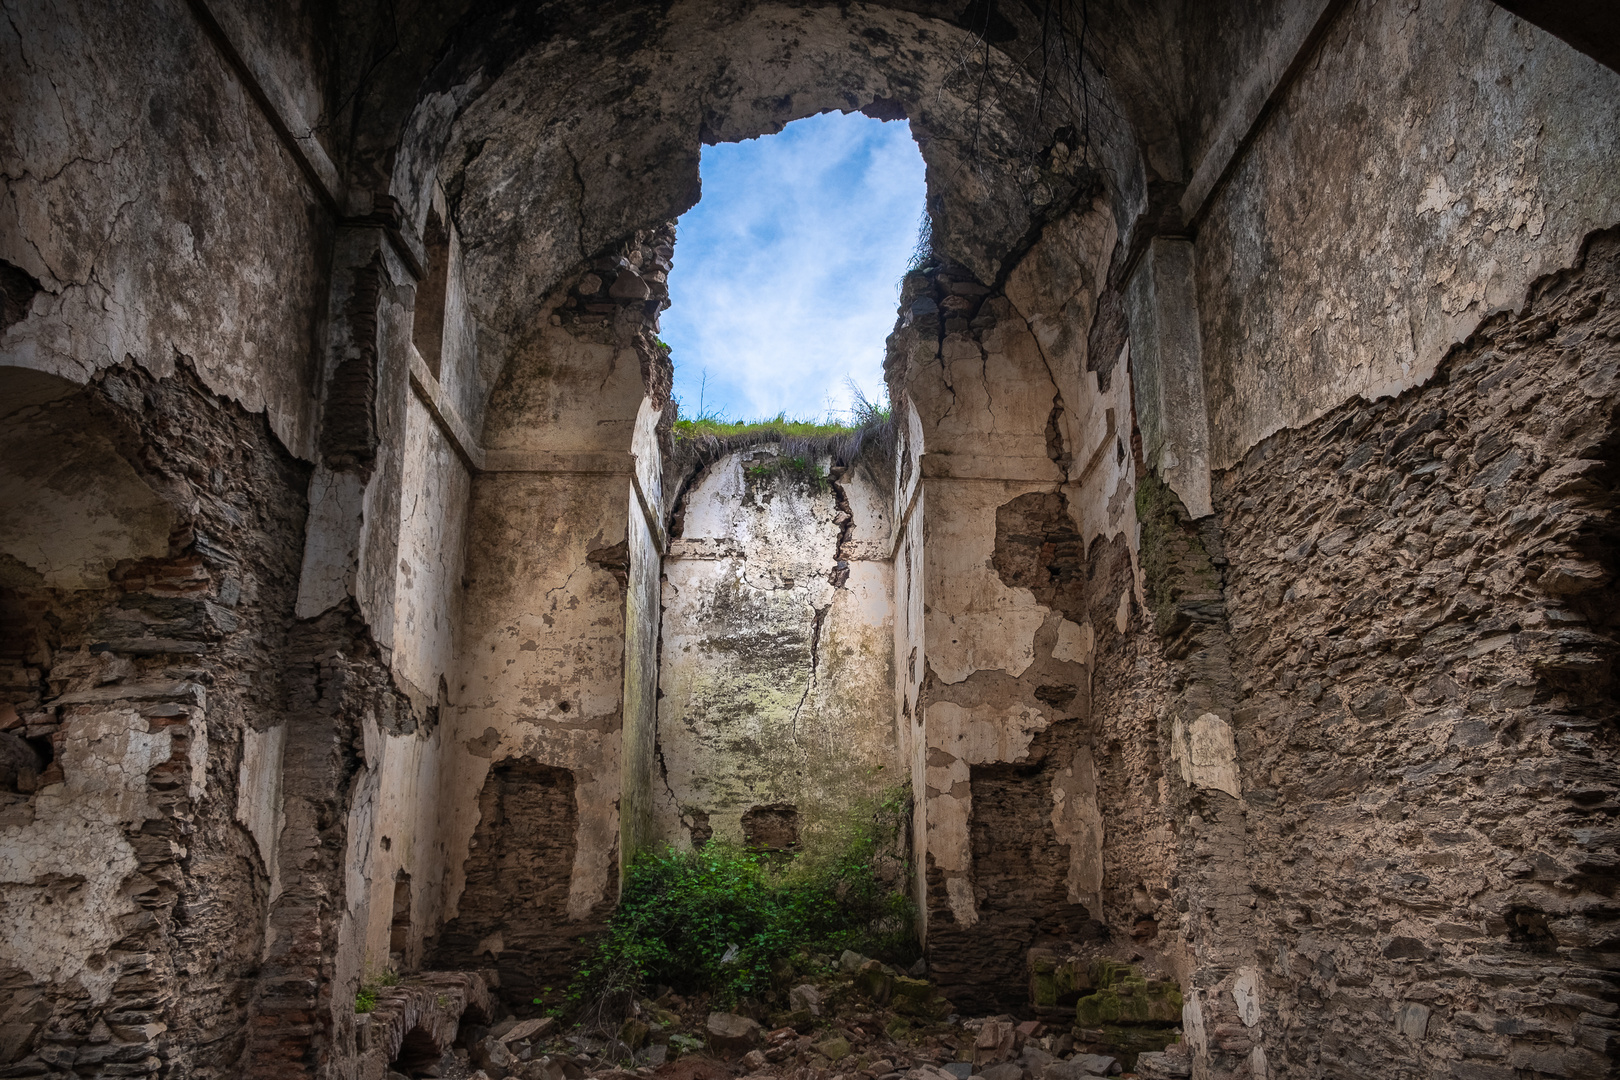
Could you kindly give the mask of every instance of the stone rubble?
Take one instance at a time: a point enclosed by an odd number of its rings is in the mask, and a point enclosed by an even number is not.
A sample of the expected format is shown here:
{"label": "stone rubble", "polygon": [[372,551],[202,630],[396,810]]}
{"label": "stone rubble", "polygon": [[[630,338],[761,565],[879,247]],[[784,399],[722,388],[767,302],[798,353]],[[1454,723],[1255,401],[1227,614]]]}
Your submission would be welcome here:
{"label": "stone rubble", "polygon": [[[483,990],[463,1031],[431,1028],[424,1019],[417,1039],[438,1049],[407,1064],[395,1059],[389,1067],[405,1077],[476,1078],[480,1073],[489,1080],[624,1080],[635,1075],[687,1080],[740,1076],[781,1080],[1104,1080],[1109,1077],[1180,1077],[1188,1062],[1185,1043],[1173,1042],[1163,1051],[1105,1053],[1083,1048],[1075,1036],[1088,1034],[1071,1006],[1069,1023],[1022,1020],[1006,1015],[960,1018],[928,981],[896,974],[892,967],[847,950],[814,982],[801,982],[786,992],[780,1012],[753,1005],[745,1013],[706,1009],[701,998],[683,999],[671,992],[639,1001],[612,1037],[565,1029],[554,1018],[506,1019],[491,1027],[480,1027],[475,1017],[494,1000]],[[399,1056],[404,1034],[399,1004],[424,997],[415,980],[387,991],[370,1022],[371,1031],[392,1031],[386,1042],[370,1035],[369,1070],[380,1067],[379,1046]],[[1114,961],[1093,963],[1105,986],[1140,978],[1133,966]],[[872,975],[916,985],[920,989],[886,996]]]}

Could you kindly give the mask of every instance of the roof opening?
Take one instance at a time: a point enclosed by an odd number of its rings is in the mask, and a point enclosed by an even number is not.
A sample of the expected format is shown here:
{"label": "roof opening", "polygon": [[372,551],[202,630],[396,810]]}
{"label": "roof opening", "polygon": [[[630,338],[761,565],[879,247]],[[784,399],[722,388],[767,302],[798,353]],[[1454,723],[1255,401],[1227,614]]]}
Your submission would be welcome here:
{"label": "roof opening", "polygon": [[661,335],[671,348],[682,425],[730,426],[776,418],[813,425],[859,424],[861,407],[886,400],[882,371],[884,342],[894,323],[897,285],[917,251],[925,204],[925,166],[905,120],[883,121],[859,114],[827,113],[789,123],[780,133],[738,143],[704,147],[701,163],[703,199],[678,222],[678,255],[668,281],[672,306],[663,316]]}

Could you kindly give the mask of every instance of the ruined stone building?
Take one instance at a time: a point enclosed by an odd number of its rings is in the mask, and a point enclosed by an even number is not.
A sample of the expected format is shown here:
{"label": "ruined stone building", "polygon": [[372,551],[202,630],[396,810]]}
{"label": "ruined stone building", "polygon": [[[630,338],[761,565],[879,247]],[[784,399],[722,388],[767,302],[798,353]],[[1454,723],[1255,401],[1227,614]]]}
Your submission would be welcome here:
{"label": "ruined stone building", "polygon": [[[355,990],[379,966],[422,975],[415,1030],[440,1037],[466,1008],[519,1007],[573,963],[636,851],[720,835],[790,846],[834,805],[909,780],[915,885],[932,979],[963,1011],[1020,1011],[1031,951],[1107,946],[1170,973],[1196,1077],[1584,1078],[1613,1075],[1620,1038],[1620,770],[1615,706],[1620,348],[1620,21],[1611,5],[1516,0],[392,0],[6,0],[0,31],[0,418],[0,1076],[359,1077],[411,1032],[357,1023]],[[831,109],[907,121],[926,161],[933,256],[904,279],[886,367],[894,426],[857,456],[821,461],[830,483],[768,488],[770,444],[693,462],[673,442],[670,357],[655,342],[677,217],[699,199],[698,152]]]}

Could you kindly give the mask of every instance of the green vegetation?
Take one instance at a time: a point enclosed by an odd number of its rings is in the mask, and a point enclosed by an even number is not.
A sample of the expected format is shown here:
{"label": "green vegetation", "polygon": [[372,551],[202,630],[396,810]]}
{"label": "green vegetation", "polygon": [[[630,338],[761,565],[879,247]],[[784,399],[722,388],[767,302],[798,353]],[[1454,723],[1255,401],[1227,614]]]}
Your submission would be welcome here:
{"label": "green vegetation", "polygon": [[765,481],[775,477],[783,477],[800,483],[814,492],[824,492],[830,490],[830,478],[814,461],[803,457],[779,455],[745,467],[744,474],[747,479],[754,481]]}
{"label": "green vegetation", "polygon": [[913,906],[905,891],[908,869],[893,852],[909,817],[909,789],[893,790],[882,802],[856,811],[835,838],[791,859],[778,853],[752,852],[714,840],[696,853],[670,849],[640,856],[631,868],[618,907],[591,958],[570,989],[570,1004],[579,1007],[628,997],[653,984],[666,984],[683,994],[708,993],[727,1003],[757,995],[817,966],[816,955],[836,955],[845,948],[907,964],[917,956]]}
{"label": "green vegetation", "polygon": [[[824,420],[788,417],[785,412],[779,412],[773,419],[733,420],[717,409],[705,408],[701,390],[696,413],[688,419],[676,419],[674,429],[677,438],[696,439],[707,437],[726,440],[745,440],[751,442],[779,441],[783,439],[826,440],[842,439],[867,429],[885,425],[890,421],[891,411],[886,395],[880,403],[868,399],[852,378],[846,384],[851,396],[851,408],[842,416],[831,414]],[[703,385],[706,388],[706,372]]]}
{"label": "green vegetation", "polygon": [[818,421],[799,418],[789,419],[784,412],[765,420],[731,421],[716,413],[691,419],[677,419],[673,427],[677,437],[692,437],[713,436],[717,438],[727,438],[739,436],[760,436],[814,438],[829,438],[849,435],[860,429],[862,424]]}
{"label": "green vegetation", "polygon": [[382,968],[373,971],[367,975],[356,996],[354,1010],[358,1014],[373,1013],[378,1003],[378,992],[380,988],[398,985],[401,979],[398,973],[389,968]]}

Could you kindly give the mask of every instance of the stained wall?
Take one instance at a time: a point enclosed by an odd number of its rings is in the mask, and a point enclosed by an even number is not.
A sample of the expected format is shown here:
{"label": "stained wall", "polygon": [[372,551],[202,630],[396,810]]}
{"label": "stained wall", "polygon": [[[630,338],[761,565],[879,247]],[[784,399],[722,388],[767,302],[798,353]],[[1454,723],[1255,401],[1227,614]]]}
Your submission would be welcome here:
{"label": "stained wall", "polygon": [[[707,466],[684,494],[678,513],[680,525],[664,565],[658,725],[659,841],[685,847],[712,837],[750,846],[808,851],[837,841],[861,807],[904,782],[896,752],[890,708],[893,650],[887,493],[868,463],[833,470],[831,458],[796,458],[785,467],[781,445],[768,444],[727,454]],[[755,827],[760,814],[781,825]]]}

